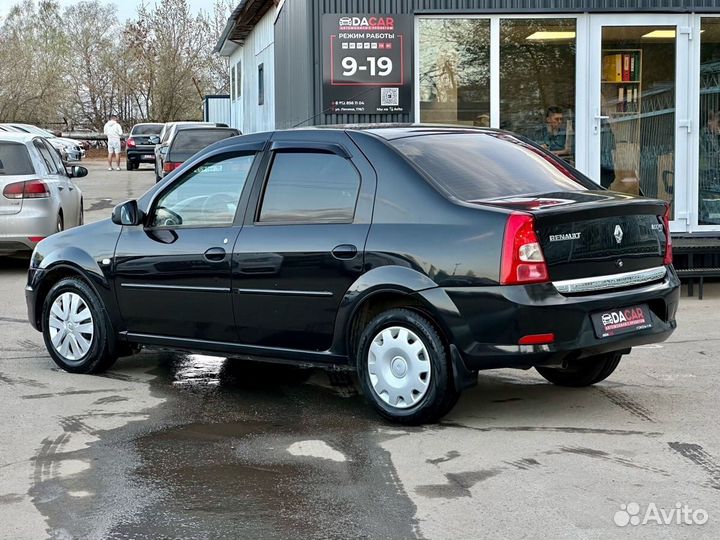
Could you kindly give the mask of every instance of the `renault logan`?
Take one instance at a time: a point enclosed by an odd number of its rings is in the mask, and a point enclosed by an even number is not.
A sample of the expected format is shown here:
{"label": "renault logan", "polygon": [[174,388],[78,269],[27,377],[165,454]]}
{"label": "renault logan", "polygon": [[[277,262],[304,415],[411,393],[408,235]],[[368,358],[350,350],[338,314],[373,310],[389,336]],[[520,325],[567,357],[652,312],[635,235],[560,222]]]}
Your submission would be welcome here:
{"label": "renault logan", "polygon": [[38,244],[32,258],[26,291],[30,322],[44,337],[49,353],[60,367],[76,373],[98,372],[143,345],[356,369],[366,397],[384,418],[403,423],[436,421],[453,407],[461,391],[476,383],[478,371],[493,368],[534,368],[552,384],[584,387],[606,379],[632,347],[664,340],[673,332],[680,287],[672,262],[666,202],[606,191],[548,152],[520,137],[498,130],[421,126],[351,126],[271,132],[235,137],[214,144],[193,157],[140,198],[116,206],[110,219],[58,234]]}

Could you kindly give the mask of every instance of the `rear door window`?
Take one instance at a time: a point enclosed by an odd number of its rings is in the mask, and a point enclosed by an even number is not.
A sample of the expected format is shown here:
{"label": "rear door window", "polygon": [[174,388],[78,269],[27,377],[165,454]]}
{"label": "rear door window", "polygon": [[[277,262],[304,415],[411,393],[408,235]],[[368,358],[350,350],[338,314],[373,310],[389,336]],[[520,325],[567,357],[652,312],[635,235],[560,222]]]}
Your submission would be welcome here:
{"label": "rear door window", "polygon": [[52,156],[41,139],[35,139],[33,143],[37,150],[40,154],[45,164],[47,170],[49,174],[58,174],[59,172],[53,160]]}
{"label": "rear door window", "polygon": [[2,141],[0,144],[0,177],[14,175],[29,175],[36,174],[27,148],[24,144],[20,143]]}
{"label": "rear door window", "polygon": [[407,137],[390,141],[393,146],[431,179],[435,184],[452,197],[462,201],[471,201],[520,195],[564,191],[589,190],[591,181],[581,178],[578,173],[542,150],[511,135],[491,132],[447,133]]}
{"label": "rear door window", "polygon": [[50,145],[48,141],[43,141],[46,148],[52,159],[55,166],[56,172],[59,174],[65,174],[65,168],[61,157],[59,153],[55,148]]}
{"label": "rear door window", "polygon": [[353,219],[360,185],[360,175],[349,160],[334,154],[306,152],[279,152],[275,154],[265,189],[259,217],[260,222],[350,223]]}

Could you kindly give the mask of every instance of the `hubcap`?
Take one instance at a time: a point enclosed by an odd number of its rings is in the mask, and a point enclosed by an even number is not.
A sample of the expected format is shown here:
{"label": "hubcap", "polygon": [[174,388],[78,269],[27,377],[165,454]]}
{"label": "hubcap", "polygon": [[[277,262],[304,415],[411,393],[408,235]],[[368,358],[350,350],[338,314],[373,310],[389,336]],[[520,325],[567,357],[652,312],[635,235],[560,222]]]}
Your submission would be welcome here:
{"label": "hubcap", "polygon": [[71,292],[66,292],[57,297],[51,307],[48,323],[51,342],[55,351],[65,359],[71,361],[76,361],[84,357],[89,350],[92,343],[94,332],[93,318],[89,308],[85,302],[78,294]]}
{"label": "hubcap", "polygon": [[411,407],[420,401],[427,392],[431,375],[430,357],[424,344],[417,334],[405,327],[394,326],[381,330],[371,342],[368,358],[368,369],[371,385],[377,396],[390,406],[400,409],[405,409]]}

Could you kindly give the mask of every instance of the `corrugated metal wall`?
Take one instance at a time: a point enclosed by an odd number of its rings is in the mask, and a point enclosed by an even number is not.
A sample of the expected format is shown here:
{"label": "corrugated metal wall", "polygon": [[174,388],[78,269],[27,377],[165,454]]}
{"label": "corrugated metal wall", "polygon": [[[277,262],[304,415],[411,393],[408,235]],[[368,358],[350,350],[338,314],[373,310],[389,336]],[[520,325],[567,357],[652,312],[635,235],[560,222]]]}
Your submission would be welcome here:
{"label": "corrugated metal wall", "polygon": [[[275,68],[274,55],[274,10],[270,10],[261,20],[249,36],[241,49],[242,67],[242,91],[244,107],[242,113],[242,125],[238,126],[244,134],[274,129],[275,123],[275,86],[277,82],[274,75]],[[262,63],[264,72],[264,102],[261,106],[258,101],[259,94],[258,79],[258,68]]]}
{"label": "corrugated metal wall", "polygon": [[232,123],[232,119],[230,99],[229,95],[218,95],[214,96],[205,96],[205,103],[204,120],[210,122],[216,122],[225,123],[229,125]]}
{"label": "corrugated metal wall", "polygon": [[291,128],[297,125],[311,125],[314,122],[302,123],[314,115],[315,69],[313,62],[313,31],[311,13],[311,3],[304,0],[286,0],[275,24],[275,64],[276,86],[276,125],[278,129]]}
{"label": "corrugated metal wall", "polygon": [[385,13],[389,14],[492,13],[552,12],[565,13],[577,12],[658,11],[681,11],[720,12],[720,0],[702,0],[691,2],[675,0],[435,0],[286,0],[275,28],[276,54],[277,113],[276,118],[278,128],[293,127],[303,120],[310,118],[304,125],[377,122],[410,122],[414,118],[412,114],[394,115],[345,115],[325,114],[322,110],[322,42],[321,25],[322,15],[326,13]]}

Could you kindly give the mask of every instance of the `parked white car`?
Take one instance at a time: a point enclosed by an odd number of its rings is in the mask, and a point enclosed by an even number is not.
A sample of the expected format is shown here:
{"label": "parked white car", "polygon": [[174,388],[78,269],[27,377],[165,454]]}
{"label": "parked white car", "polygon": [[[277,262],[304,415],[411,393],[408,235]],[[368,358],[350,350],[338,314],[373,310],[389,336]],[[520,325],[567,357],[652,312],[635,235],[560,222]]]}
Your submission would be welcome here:
{"label": "parked white car", "polygon": [[62,230],[83,224],[83,200],[81,191],[71,178],[87,176],[87,169],[79,166],[66,167],[56,149],[44,138],[31,134],[0,131],[0,232],[0,255],[33,250],[36,244],[44,238]]}
{"label": "parked white car", "polygon": [[4,125],[16,131],[38,135],[48,140],[60,153],[63,158],[67,161],[80,161],[85,155],[85,150],[80,146],[79,141],[67,138],[59,137],[48,131],[33,125],[17,123],[8,123]]}

